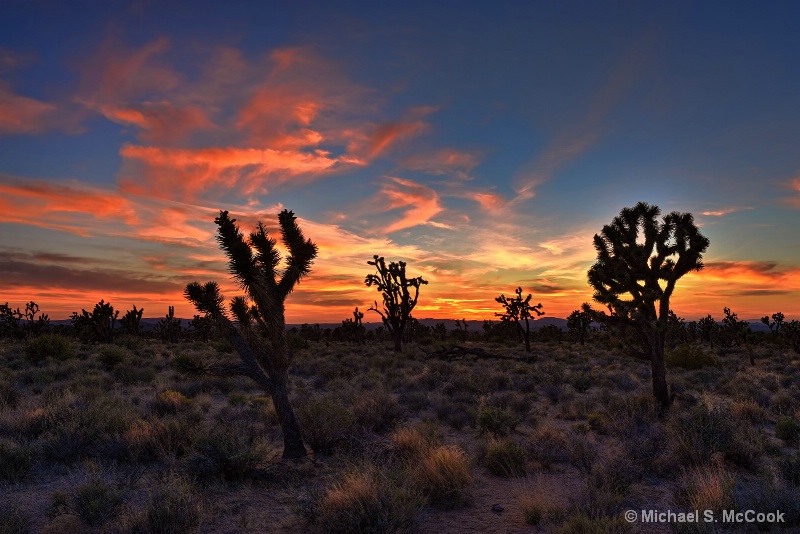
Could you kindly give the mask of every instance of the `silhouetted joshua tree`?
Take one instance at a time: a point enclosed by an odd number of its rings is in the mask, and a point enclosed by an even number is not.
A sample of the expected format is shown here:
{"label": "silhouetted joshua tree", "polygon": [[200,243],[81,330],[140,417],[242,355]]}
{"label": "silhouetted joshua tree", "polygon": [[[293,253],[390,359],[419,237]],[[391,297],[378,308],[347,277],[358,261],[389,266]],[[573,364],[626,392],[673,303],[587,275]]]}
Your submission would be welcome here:
{"label": "silhouetted joshua tree", "polygon": [[[526,353],[530,353],[530,326],[529,321],[535,319],[531,314],[531,310],[539,316],[544,315],[544,312],[540,311],[542,307],[541,303],[534,306],[529,305],[533,295],[529,294],[524,300],[522,297],[522,287],[516,288],[516,297],[509,299],[504,294],[494,299],[505,307],[505,312],[501,313],[495,313],[495,316],[500,316],[502,321],[515,323],[524,340]],[[523,319],[525,323],[525,328],[521,327]]]}
{"label": "silhouetted joshua tree", "polygon": [[[392,262],[387,266],[384,258],[375,255],[374,260],[366,263],[375,267],[378,274],[368,274],[365,279],[365,284],[369,287],[374,285],[382,294],[384,306],[382,310],[378,308],[377,300],[368,310],[379,314],[386,329],[394,339],[394,352],[402,352],[402,345],[404,332],[418,299],[420,286],[429,284],[422,277],[408,278],[406,274],[406,263],[401,261],[396,263]],[[414,291],[413,297],[411,293],[411,287]]]}
{"label": "silhouetted joshua tree", "polygon": [[785,316],[781,311],[771,315],[772,321],[770,323],[770,317],[765,315],[761,318],[761,322],[766,325],[769,329],[771,333],[775,338],[779,337],[781,329],[784,323]]}
{"label": "silhouetted joshua tree", "polygon": [[281,257],[276,247],[276,241],[270,237],[260,221],[247,240],[225,210],[214,220],[218,227],[218,241],[228,257],[230,271],[234,278],[246,292],[248,298],[237,296],[230,301],[230,310],[234,320],[230,319],[223,307],[224,300],[216,282],[207,282],[204,286],[195,281],[186,286],[185,295],[201,313],[208,314],[240,355],[242,363],[206,364],[190,357],[184,357],[176,361],[176,368],[186,373],[249,377],[262,387],[272,398],[284,440],[283,458],[300,458],[307,454],[297,420],[289,402],[288,389],[288,374],[291,358],[285,325],[284,302],[300,279],[308,274],[317,252],[317,246],[310,240],[305,240],[292,211],[283,210],[278,216],[283,243],[288,251],[283,272],[277,273]]}
{"label": "silhouetted joshua tree", "polygon": [[110,303],[106,303],[102,300],[95,305],[94,309],[91,313],[83,309],[80,315],[74,311],[70,319],[73,326],[82,340],[91,343],[97,341],[103,343],[111,343],[113,340],[115,325],[120,311],[115,311],[113,307]]}
{"label": "silhouetted joshua tree", "polygon": [[594,300],[609,307],[611,314],[592,310],[594,319],[610,325],[627,325],[633,328],[642,346],[650,356],[653,394],[664,410],[672,403],[665,378],[664,347],[670,308],[669,303],[677,281],[687,273],[703,269],[702,256],[710,242],[696,227],[691,214],[674,212],[666,215],[659,222],[660,208],[639,201],[633,208],[624,208],[611,224],[603,227],[601,234],[594,235],[594,243],[598,256],[596,263],[588,270],[588,280],[594,291]]}
{"label": "silhouetted joshua tree", "polygon": [[578,310],[574,310],[567,318],[567,326],[570,332],[577,336],[581,345],[585,345],[585,338],[589,331],[592,320],[592,315],[586,311]]}
{"label": "silhouetted joshua tree", "polygon": [[141,320],[143,315],[143,308],[137,310],[135,304],[132,309],[127,311],[125,315],[119,320],[121,326],[124,332],[137,337],[141,336],[142,332]]}
{"label": "silhouetted joshua tree", "polygon": [[167,315],[157,323],[156,327],[162,340],[163,341],[171,343],[177,343],[179,335],[181,331],[181,320],[174,317],[174,306],[169,306]]}

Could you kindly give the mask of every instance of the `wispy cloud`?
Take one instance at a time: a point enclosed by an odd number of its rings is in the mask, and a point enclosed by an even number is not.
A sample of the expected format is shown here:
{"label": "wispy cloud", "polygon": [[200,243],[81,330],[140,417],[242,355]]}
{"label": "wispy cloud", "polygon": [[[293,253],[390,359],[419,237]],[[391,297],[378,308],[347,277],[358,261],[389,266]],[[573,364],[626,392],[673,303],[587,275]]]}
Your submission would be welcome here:
{"label": "wispy cloud", "polygon": [[568,121],[555,136],[553,141],[531,162],[518,172],[515,180],[516,202],[523,201],[534,197],[538,186],[548,181],[559,171],[585,153],[599,141],[606,128],[606,119],[634,88],[648,68],[651,57],[651,50],[656,40],[656,34],[651,31],[643,34],[639,41],[631,45],[619,59],[606,81],[592,99],[587,113],[580,121]]}
{"label": "wispy cloud", "polygon": [[434,175],[443,175],[452,176],[464,180],[470,178],[469,174],[480,162],[482,155],[478,152],[462,151],[450,148],[444,148],[436,151],[416,154],[406,157],[399,164],[406,169]]}
{"label": "wispy cloud", "polygon": [[713,210],[709,210],[701,212],[701,215],[712,217],[721,217],[733,213],[743,211],[753,210],[753,207],[740,207],[732,206]]}
{"label": "wispy cloud", "polygon": [[374,203],[383,212],[389,212],[395,210],[404,210],[401,218],[394,221],[382,228],[382,233],[389,234],[401,230],[424,224],[436,224],[431,220],[443,210],[438,193],[430,187],[415,182],[411,180],[395,177],[390,177],[381,184],[381,189],[375,200],[369,200],[370,204]]}

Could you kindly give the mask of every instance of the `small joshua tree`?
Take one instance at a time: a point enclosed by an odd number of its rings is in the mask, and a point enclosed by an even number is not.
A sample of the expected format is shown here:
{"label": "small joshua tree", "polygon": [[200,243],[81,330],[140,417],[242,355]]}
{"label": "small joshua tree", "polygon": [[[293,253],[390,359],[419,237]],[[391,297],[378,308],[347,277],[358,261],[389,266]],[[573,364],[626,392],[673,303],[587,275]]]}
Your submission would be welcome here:
{"label": "small joshua tree", "polygon": [[[502,321],[514,323],[524,339],[526,352],[531,353],[530,342],[530,325],[529,321],[535,319],[530,312],[535,312],[538,317],[545,314],[541,311],[542,305],[541,303],[534,306],[530,304],[532,296],[530,293],[526,298],[522,299],[522,287],[516,289],[516,297],[512,298],[507,298],[504,294],[494,299],[505,307],[505,311],[501,313],[495,313]],[[525,327],[522,326],[522,320],[525,324]]]}
{"label": "small joshua tree", "polygon": [[761,318],[761,322],[767,326],[774,337],[775,338],[779,337],[781,329],[784,323],[785,316],[781,311],[771,315],[772,319],[772,322],[770,322],[770,317],[765,315]]}
{"label": "small joshua tree", "polygon": [[[592,320],[592,317],[590,313],[584,310],[574,310],[567,318],[567,326],[570,332],[577,336],[581,345],[585,345],[585,338],[589,331]],[[588,304],[584,304],[584,308],[588,306]]]}
{"label": "small joshua tree", "polygon": [[342,321],[342,330],[345,335],[352,343],[364,345],[366,343],[364,334],[365,330],[362,321],[364,314],[358,310],[357,306],[353,313],[353,319],[348,318]]}
{"label": "small joshua tree", "polygon": [[661,209],[640,201],[635,207],[623,209],[610,225],[604,226],[600,234],[594,235],[594,243],[598,256],[597,261],[588,272],[588,280],[594,291],[594,300],[609,307],[611,314],[593,311],[593,318],[609,325],[626,325],[633,328],[651,363],[652,386],[655,397],[664,410],[671,402],[665,375],[664,351],[670,308],[669,303],[677,281],[687,273],[702,270],[702,255],[709,246],[709,241],[696,227],[691,214],[672,212],[658,221]]}
{"label": "small joshua tree", "polygon": [[289,401],[288,390],[288,373],[291,357],[285,325],[284,302],[300,279],[308,274],[317,252],[317,246],[310,240],[305,239],[292,211],[283,210],[278,216],[283,242],[288,251],[283,271],[279,273],[277,268],[282,259],[274,241],[260,221],[247,240],[225,210],[214,221],[218,226],[218,240],[229,259],[230,272],[248,296],[233,298],[230,303],[231,320],[223,307],[224,299],[216,282],[209,282],[204,285],[194,282],[187,285],[185,295],[201,313],[207,314],[213,319],[218,330],[224,334],[240,355],[242,363],[206,364],[186,356],[175,362],[180,371],[192,374],[210,374],[220,376],[245,376],[251,378],[271,396],[284,438],[283,458],[301,458],[307,454],[297,420]]}
{"label": "small joshua tree", "polygon": [[[384,306],[382,310],[378,308],[377,300],[368,310],[379,314],[386,329],[393,338],[395,352],[402,352],[402,345],[404,332],[418,299],[420,286],[429,284],[422,277],[408,278],[406,274],[406,263],[401,261],[396,263],[392,262],[387,265],[383,257],[375,255],[374,260],[366,263],[375,267],[378,274],[368,274],[365,279],[365,284],[369,287],[374,285],[382,294]],[[413,297],[410,289],[414,290]]]}
{"label": "small joshua tree", "polygon": [[143,308],[137,310],[135,304],[132,309],[127,311],[125,315],[120,320],[120,325],[125,333],[138,337],[141,336],[142,332],[141,320],[143,315]]}
{"label": "small joshua tree", "polygon": [[701,341],[705,341],[709,342],[712,350],[714,349],[714,340],[720,327],[709,313],[705,318],[700,319],[697,326]]}
{"label": "small joshua tree", "polygon": [[19,306],[15,311],[6,303],[0,305],[0,336],[8,336],[18,339],[22,339],[26,337],[34,337],[38,335],[49,327],[49,319],[47,314],[41,314],[36,319],[36,314],[40,312],[39,306],[35,302],[31,301],[25,305],[25,311],[21,312]]}
{"label": "small joshua tree", "polygon": [[91,343],[97,341],[103,343],[109,343],[113,342],[114,331],[116,322],[119,315],[119,310],[115,311],[112,305],[102,300],[95,305],[94,309],[91,313],[83,309],[81,315],[74,311],[71,317],[71,323],[78,333],[82,340]]}
{"label": "small joshua tree", "polygon": [[177,343],[181,328],[181,320],[174,317],[174,306],[168,306],[168,312],[164,319],[161,319],[157,325],[157,329],[159,332],[162,340],[171,343]]}

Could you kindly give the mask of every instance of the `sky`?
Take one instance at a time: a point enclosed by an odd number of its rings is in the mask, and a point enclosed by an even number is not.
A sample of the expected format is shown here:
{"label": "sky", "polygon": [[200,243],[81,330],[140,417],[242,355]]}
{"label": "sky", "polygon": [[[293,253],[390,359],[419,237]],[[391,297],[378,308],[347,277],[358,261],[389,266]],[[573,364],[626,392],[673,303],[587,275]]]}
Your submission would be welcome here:
{"label": "sky", "polygon": [[[499,294],[513,295],[519,285],[550,317],[565,317],[593,297],[585,274],[597,257],[591,239],[623,209],[643,200],[666,212],[689,212],[710,242],[702,270],[681,278],[670,305],[681,318],[722,317],[726,305],[744,319],[780,312],[800,320],[800,5],[796,2],[380,2],[60,2],[53,0],[4,0],[0,22],[0,300],[15,307],[33,299],[51,319],[62,319],[103,299],[123,313],[135,304],[148,317],[163,316],[170,305],[181,318],[196,313],[182,295],[187,282],[217,280],[228,298],[240,294],[215,238],[214,216],[227,209],[248,234],[260,219],[277,237],[277,212],[293,210],[305,235],[320,246],[313,269],[286,301],[286,322],[339,322],[381,297],[364,283],[373,254],[407,263],[407,274],[425,278],[414,317],[496,319]],[[364,321],[379,321],[378,314],[367,312]]]}

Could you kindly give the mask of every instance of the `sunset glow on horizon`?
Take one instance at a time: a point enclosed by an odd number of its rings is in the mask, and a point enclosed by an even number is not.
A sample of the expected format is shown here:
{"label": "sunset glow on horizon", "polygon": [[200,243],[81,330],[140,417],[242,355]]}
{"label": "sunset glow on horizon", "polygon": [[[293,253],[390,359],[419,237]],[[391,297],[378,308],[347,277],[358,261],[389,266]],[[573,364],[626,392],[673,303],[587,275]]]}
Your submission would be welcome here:
{"label": "sunset glow on horizon", "polygon": [[721,320],[723,306],[750,320],[781,311],[788,320],[800,319],[800,74],[800,3],[581,2],[486,5],[478,3],[407,3],[392,9],[369,4],[241,3],[231,7],[212,2],[87,2],[82,12],[60,2],[10,0],[0,20],[0,301],[16,308],[33,299],[51,319],[64,319],[104,298],[123,314],[135,304],[148,317],[164,317],[169,305],[184,319],[197,313],[182,294],[187,282],[217,280],[228,298],[241,293],[228,273],[227,260],[216,242],[214,218],[227,209],[247,235],[260,219],[277,239],[277,212],[293,210],[305,235],[319,245],[318,259],[285,303],[288,323],[339,323],[358,306],[370,323],[381,319],[366,309],[381,295],[363,283],[373,255],[407,263],[408,275],[424,277],[415,318],[494,320],[499,294],[512,295],[518,285],[551,317],[563,317],[593,299],[586,273],[597,257],[591,239],[623,209],[643,200],[668,212],[690,212],[710,242],[702,270],[679,281],[670,307],[689,321],[710,314]]}

